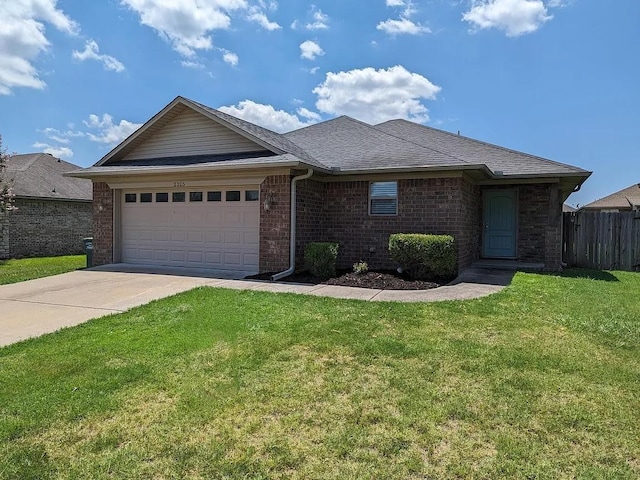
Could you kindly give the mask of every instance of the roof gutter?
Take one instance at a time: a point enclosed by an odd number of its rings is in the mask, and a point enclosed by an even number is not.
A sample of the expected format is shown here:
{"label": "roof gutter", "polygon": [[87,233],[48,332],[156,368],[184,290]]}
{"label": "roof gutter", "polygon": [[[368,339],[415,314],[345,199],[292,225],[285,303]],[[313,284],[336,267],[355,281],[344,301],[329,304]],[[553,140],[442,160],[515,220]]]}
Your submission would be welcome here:
{"label": "roof gutter", "polygon": [[297,215],[296,200],[297,181],[304,180],[310,178],[314,172],[312,168],[309,168],[305,174],[294,177],[291,181],[290,222],[290,265],[288,269],[272,276],[272,280],[275,281],[279,280],[292,274],[295,270],[296,237],[296,219]]}

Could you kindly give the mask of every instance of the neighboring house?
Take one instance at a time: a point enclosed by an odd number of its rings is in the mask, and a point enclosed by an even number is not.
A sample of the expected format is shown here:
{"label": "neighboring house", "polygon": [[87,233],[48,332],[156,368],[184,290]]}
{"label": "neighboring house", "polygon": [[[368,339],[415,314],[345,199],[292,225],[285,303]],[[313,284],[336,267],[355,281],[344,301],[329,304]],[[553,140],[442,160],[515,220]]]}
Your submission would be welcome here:
{"label": "neighboring house", "polygon": [[581,210],[609,212],[637,211],[640,210],[640,183],[638,183],[605,197],[585,205],[581,207]]}
{"label": "neighboring house", "polygon": [[562,207],[562,212],[565,213],[571,213],[577,211],[577,208],[571,206],[567,204],[563,204]]}
{"label": "neighboring house", "polygon": [[45,153],[12,155],[7,161],[6,176],[13,185],[16,210],[4,215],[0,220],[4,224],[0,244],[0,258],[12,258],[77,254],[83,252],[82,238],[92,235],[92,186],[90,181],[84,179],[65,177],[65,173],[78,169],[79,167]]}
{"label": "neighboring house", "polygon": [[282,135],[179,96],[92,167],[70,174],[94,181],[94,263],[103,264],[118,262],[233,270],[245,273],[280,272],[290,268],[290,246],[299,266],[306,243],[331,240],[340,243],[339,264],[345,268],[362,259],[373,268],[394,268],[388,253],[388,235],[398,232],[452,234],[457,241],[459,270],[481,257],[540,262],[550,271],[561,268],[561,209],[563,201],[587,179],[591,172],[402,120],[370,125],[344,116]]}

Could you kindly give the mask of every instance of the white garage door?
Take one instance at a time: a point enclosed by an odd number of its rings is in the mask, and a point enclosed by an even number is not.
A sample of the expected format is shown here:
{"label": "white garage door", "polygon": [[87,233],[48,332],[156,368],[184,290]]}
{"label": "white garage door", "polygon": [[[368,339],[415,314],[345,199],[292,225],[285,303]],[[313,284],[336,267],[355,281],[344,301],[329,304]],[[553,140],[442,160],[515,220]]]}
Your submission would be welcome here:
{"label": "white garage door", "polygon": [[225,187],[218,187],[172,190],[124,190],[122,201],[122,261],[126,263],[203,268],[244,272],[248,274],[259,272],[259,186]]}

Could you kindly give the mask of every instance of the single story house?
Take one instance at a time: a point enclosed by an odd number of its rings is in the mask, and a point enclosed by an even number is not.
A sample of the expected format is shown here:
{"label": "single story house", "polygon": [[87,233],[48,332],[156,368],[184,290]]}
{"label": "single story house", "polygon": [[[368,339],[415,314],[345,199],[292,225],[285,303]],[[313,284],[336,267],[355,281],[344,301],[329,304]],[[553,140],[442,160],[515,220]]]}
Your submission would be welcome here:
{"label": "single story house", "polygon": [[13,258],[78,254],[83,252],[82,238],[92,235],[92,183],[86,179],[66,177],[65,173],[78,170],[78,166],[45,153],[11,155],[7,161],[5,175],[12,185],[17,209],[5,214],[0,214],[0,258]]}
{"label": "single story house", "polygon": [[591,211],[610,212],[640,211],[640,183],[636,183],[626,188],[581,207],[581,210]]}
{"label": "single story house", "polygon": [[388,235],[398,232],[420,232],[453,235],[457,241],[459,270],[481,257],[540,262],[550,271],[561,268],[561,214],[563,201],[587,179],[589,171],[402,120],[372,125],[344,116],[282,135],[179,96],[92,167],[69,174],[94,181],[94,263],[103,265],[116,262],[232,270],[248,274],[289,271],[300,265],[305,244],[318,241],[339,242],[339,266],[348,267],[362,259],[373,268],[394,268],[388,253]]}

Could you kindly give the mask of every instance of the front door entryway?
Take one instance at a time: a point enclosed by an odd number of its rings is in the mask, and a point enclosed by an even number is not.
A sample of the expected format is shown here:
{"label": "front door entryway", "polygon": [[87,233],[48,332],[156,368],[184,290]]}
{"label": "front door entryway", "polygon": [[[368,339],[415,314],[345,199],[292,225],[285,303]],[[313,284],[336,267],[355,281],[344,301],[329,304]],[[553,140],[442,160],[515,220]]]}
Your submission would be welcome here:
{"label": "front door entryway", "polygon": [[483,243],[483,256],[487,258],[516,258],[517,234],[517,192],[514,190],[489,190],[484,192],[483,203],[483,224],[484,228]]}

